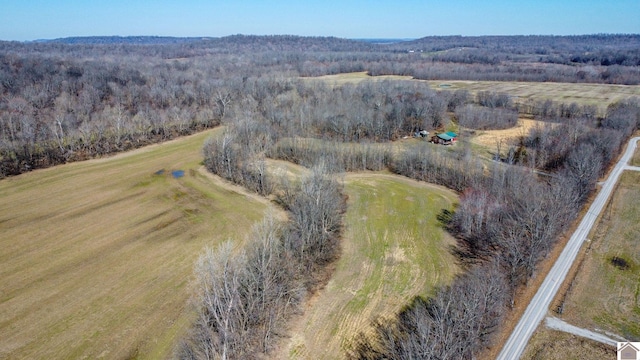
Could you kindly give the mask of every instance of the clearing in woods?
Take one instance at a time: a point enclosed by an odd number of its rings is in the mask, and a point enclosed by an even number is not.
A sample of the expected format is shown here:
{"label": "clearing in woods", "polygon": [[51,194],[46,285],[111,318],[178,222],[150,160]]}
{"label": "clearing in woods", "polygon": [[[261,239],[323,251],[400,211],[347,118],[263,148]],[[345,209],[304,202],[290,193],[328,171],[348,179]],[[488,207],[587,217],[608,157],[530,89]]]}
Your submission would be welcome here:
{"label": "clearing in woods", "polygon": [[475,132],[477,135],[472,138],[470,142],[480,145],[493,152],[496,150],[499,142],[502,144],[501,148],[503,152],[508,149],[509,145],[513,145],[516,140],[520,137],[528,135],[529,130],[537,126],[545,127],[547,123],[540,121],[520,118],[518,121],[517,125],[511,128],[499,130],[476,130]]}
{"label": "clearing in woods", "polygon": [[374,76],[370,76],[365,72],[355,72],[351,73],[343,73],[339,74],[327,75],[315,77],[305,77],[302,79],[313,80],[319,80],[326,81],[330,85],[342,85],[350,83],[359,83],[363,81],[372,81],[395,80],[413,80],[413,77],[409,76],[389,75]]}
{"label": "clearing in woods", "polygon": [[359,331],[367,330],[371,321],[380,316],[392,316],[417,295],[430,296],[436,286],[447,284],[459,270],[454,256],[451,251],[456,241],[442,228],[437,216],[444,210],[452,210],[457,200],[456,194],[442,187],[384,173],[355,173],[346,175],[346,193],[349,197],[342,246],[342,253],[331,279],[327,285],[312,301],[302,317],[291,331],[293,335],[286,349],[288,357],[294,359],[333,359],[345,357],[344,349],[348,347],[351,340]]}
{"label": "clearing in woods", "polygon": [[239,188],[223,185],[201,167],[203,142],[214,130],[106,158],[68,164],[35,171],[0,181],[0,343],[0,358],[27,359],[102,358],[169,358],[176,341],[190,324],[188,300],[191,295],[189,283],[195,261],[205,246],[212,246],[229,238],[242,239],[253,223],[260,220],[268,206],[265,200],[244,194]]}

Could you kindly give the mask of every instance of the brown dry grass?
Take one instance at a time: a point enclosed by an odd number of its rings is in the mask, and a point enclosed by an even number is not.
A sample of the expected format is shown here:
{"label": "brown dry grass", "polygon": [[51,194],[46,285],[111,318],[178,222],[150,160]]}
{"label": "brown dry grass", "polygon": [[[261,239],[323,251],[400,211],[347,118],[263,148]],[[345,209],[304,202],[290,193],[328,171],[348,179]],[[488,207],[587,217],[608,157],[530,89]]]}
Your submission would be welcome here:
{"label": "brown dry grass", "polygon": [[608,105],[617,101],[634,96],[640,96],[640,85],[623,85],[545,82],[520,82],[478,81],[426,81],[435,89],[445,89],[450,90],[465,89],[474,94],[481,91],[489,91],[505,93],[515,98],[516,103],[528,100],[550,100],[560,103],[576,103],[582,105],[596,105],[602,113]]}
{"label": "brown dry grass", "polygon": [[311,80],[321,80],[326,82],[331,85],[342,85],[350,83],[359,83],[363,81],[372,81],[395,80],[411,80],[414,78],[410,76],[389,75],[375,76],[370,76],[365,72],[355,72],[351,73],[345,73],[332,75],[328,75],[316,77],[306,77],[302,79]]}
{"label": "brown dry grass", "polygon": [[[74,163],[36,171],[0,181],[0,353],[0,358],[58,359],[69,358],[169,358],[176,341],[191,322],[188,301],[190,294],[189,284],[195,260],[205,246],[212,246],[230,237],[240,238],[263,214],[266,204],[212,179],[200,166],[202,142],[212,133],[208,132],[104,159]],[[169,172],[178,169],[186,171],[184,178],[174,179]],[[163,168],[164,174],[154,174]]]}
{"label": "brown dry grass", "polygon": [[531,128],[538,126],[544,126],[548,123],[534,120],[521,118],[516,126],[508,129],[498,130],[489,130],[477,131],[477,135],[472,138],[471,142],[486,148],[491,151],[496,151],[498,142],[502,142],[502,151],[506,151],[509,145],[512,145],[519,137],[526,136]]}
{"label": "brown dry grass", "polygon": [[540,327],[530,341],[529,345],[521,357],[522,360],[565,360],[570,359],[591,360],[616,359],[616,352],[615,348],[570,334]]}
{"label": "brown dry grass", "polygon": [[344,351],[358,332],[367,330],[371,321],[379,316],[392,316],[415,296],[432,294],[434,287],[449,282],[458,269],[455,259],[449,250],[455,242],[441,227],[436,217],[442,209],[452,209],[457,195],[444,188],[392,175],[376,173],[359,173],[346,175],[346,192],[349,198],[342,252],[330,281],[310,303],[304,314],[291,329],[292,336],[281,358],[304,359],[337,359],[346,357]]}
{"label": "brown dry grass", "polygon": [[[597,106],[602,116],[608,105],[617,101],[634,96],[640,96],[640,85],[622,85],[600,84],[570,83],[539,82],[487,81],[437,80],[414,80],[428,82],[433,89],[440,90],[448,90],[465,89],[474,94],[481,91],[489,91],[506,93],[514,97],[516,102],[522,102],[528,100],[550,100],[560,103],[576,103],[582,105],[593,105]],[[358,83],[362,81],[399,80],[412,80],[411,76],[368,76],[366,72],[357,72],[323,76],[304,79],[321,79],[332,85],[341,85],[347,83]]]}

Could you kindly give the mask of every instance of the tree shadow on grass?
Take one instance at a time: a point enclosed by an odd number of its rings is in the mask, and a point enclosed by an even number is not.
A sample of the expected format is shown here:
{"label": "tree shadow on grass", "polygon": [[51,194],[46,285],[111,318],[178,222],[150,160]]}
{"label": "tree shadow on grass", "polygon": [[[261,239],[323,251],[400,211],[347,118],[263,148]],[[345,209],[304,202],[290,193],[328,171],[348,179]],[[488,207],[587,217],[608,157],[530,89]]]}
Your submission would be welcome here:
{"label": "tree shadow on grass", "polygon": [[441,209],[440,213],[437,215],[437,219],[440,225],[444,228],[448,230],[452,222],[455,212],[447,209]]}
{"label": "tree shadow on grass", "polygon": [[475,264],[485,259],[485,257],[481,250],[475,247],[457,231],[453,223],[455,212],[447,209],[442,209],[437,216],[438,221],[440,226],[445,229],[448,233],[456,239],[456,244],[450,245],[449,250],[456,258],[461,266],[465,267],[469,265]]}

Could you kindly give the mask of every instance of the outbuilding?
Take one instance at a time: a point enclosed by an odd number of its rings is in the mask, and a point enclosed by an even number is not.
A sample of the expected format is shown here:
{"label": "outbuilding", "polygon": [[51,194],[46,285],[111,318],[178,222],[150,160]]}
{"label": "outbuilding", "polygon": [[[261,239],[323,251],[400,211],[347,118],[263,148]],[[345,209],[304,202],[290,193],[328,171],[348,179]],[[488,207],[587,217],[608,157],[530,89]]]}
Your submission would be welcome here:
{"label": "outbuilding", "polygon": [[451,137],[452,142],[458,141],[457,140],[458,135],[455,132],[449,131],[444,134],[449,135],[447,136]]}
{"label": "outbuilding", "polygon": [[431,138],[431,142],[444,145],[449,145],[457,141],[457,139],[458,135],[456,133],[449,131],[450,132],[441,133],[437,134]]}
{"label": "outbuilding", "polygon": [[425,130],[421,130],[417,132],[415,132],[414,137],[419,137],[424,138],[428,137],[429,133],[429,132]]}

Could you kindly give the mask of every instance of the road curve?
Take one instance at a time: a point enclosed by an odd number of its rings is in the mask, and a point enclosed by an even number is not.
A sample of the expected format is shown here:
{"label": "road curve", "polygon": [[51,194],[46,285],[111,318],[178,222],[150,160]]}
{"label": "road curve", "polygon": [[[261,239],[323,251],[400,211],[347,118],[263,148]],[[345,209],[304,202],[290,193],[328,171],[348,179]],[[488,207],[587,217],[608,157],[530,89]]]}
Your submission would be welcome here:
{"label": "road curve", "polygon": [[624,154],[611,172],[591,205],[555,263],[525,311],[497,358],[499,360],[510,360],[519,359],[533,333],[546,314],[551,302],[565,278],[580,249],[582,244],[588,235],[598,216],[605,206],[609,197],[626,165],[635,152],[636,144],[640,137],[634,137],[630,141]]}

